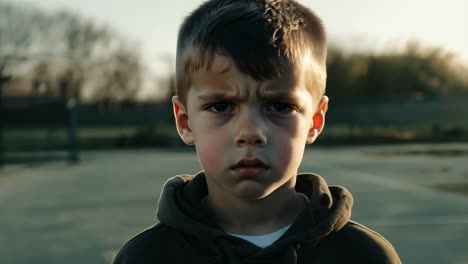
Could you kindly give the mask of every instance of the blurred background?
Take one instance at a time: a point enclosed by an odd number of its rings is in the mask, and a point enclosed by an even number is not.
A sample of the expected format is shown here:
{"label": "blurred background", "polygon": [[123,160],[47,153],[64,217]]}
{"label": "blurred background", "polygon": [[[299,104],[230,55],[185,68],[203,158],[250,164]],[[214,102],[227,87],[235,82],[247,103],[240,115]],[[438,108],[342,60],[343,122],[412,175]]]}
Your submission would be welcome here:
{"label": "blurred background", "polygon": [[[121,1],[0,0],[0,219],[0,263],[60,263],[64,261],[74,263],[109,263],[120,246],[133,235],[155,221],[153,217],[161,185],[168,177],[180,173],[195,173],[200,169],[192,148],[183,145],[174,127],[170,99],[174,90],[174,62],[177,30],[184,17],[202,1],[195,0],[152,1],[148,0]],[[329,34],[327,93],[330,99],[326,128],[317,143],[307,149],[304,169],[321,172],[331,183],[348,186],[356,197],[355,217],[380,231],[395,244],[405,263],[468,263],[468,256],[463,248],[468,245],[468,195],[468,33],[467,2],[459,0],[436,1],[404,0],[311,1],[301,0],[322,18]],[[440,249],[443,241],[449,249]]]}

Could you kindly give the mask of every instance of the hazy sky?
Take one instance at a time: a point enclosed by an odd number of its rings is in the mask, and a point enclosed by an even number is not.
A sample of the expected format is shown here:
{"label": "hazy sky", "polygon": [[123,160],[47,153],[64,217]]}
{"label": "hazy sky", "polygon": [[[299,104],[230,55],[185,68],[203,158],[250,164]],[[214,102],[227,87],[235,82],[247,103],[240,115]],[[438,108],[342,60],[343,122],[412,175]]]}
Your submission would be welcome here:
{"label": "hazy sky", "polygon": [[[323,19],[331,41],[352,50],[370,49],[374,51],[399,48],[409,39],[414,39],[432,45],[437,45],[449,50],[455,51],[468,63],[468,11],[468,1],[464,0],[360,0],[349,1],[343,0],[299,0],[304,4],[311,8]],[[24,2],[31,3],[47,11],[51,11],[61,8],[71,9],[99,23],[105,23],[110,25],[115,29],[141,43],[141,49],[146,60],[154,70],[168,69],[161,58],[165,55],[174,55],[178,27],[184,17],[202,1],[198,0],[47,0],[12,0],[16,2]]]}

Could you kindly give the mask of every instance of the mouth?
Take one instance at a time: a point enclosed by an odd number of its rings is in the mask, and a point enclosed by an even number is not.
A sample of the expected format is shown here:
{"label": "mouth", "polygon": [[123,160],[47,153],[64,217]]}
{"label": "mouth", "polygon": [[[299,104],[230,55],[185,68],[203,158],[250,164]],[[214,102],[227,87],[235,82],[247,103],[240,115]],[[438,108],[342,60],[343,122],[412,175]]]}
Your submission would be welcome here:
{"label": "mouth", "polygon": [[245,177],[252,176],[257,176],[269,169],[269,166],[259,159],[242,159],[230,168],[237,174],[237,175]]}

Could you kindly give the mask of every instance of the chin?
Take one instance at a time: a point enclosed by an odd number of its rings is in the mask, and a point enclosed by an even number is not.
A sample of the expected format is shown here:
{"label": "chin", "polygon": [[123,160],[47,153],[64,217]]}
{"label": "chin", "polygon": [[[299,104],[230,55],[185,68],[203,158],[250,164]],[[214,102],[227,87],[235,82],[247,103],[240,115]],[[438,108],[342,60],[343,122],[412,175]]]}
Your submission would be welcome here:
{"label": "chin", "polygon": [[235,189],[236,195],[244,200],[258,200],[264,198],[270,194],[275,190],[270,186],[267,187],[258,183],[247,182],[243,182],[242,184]]}

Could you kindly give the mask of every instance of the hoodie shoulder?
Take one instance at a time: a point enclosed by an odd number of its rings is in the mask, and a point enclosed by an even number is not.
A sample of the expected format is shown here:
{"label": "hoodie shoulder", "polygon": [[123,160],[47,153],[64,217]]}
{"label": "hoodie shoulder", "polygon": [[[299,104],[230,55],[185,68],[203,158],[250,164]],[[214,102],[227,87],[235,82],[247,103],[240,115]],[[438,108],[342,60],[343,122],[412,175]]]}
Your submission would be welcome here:
{"label": "hoodie shoulder", "polygon": [[220,256],[211,253],[207,254],[204,250],[199,250],[207,247],[205,244],[197,242],[197,248],[193,247],[194,241],[191,241],[192,238],[169,226],[162,223],[160,223],[137,235],[126,243],[120,250],[112,264],[134,264],[175,263],[173,264],[184,263],[220,263]]}
{"label": "hoodie shoulder", "polygon": [[169,227],[162,224],[158,224],[135,236],[124,245],[114,259],[113,264],[142,263],[153,263],[158,260],[167,259],[166,254],[170,252],[173,242],[178,234]]}
{"label": "hoodie shoulder", "polygon": [[376,232],[354,221],[349,221],[344,227],[335,233],[332,233],[321,241],[318,246],[320,247],[319,251],[330,252],[326,254],[327,258],[335,256],[331,258],[338,258],[336,263],[363,263],[396,264],[400,264],[401,262],[399,257],[392,245],[382,236]]}

